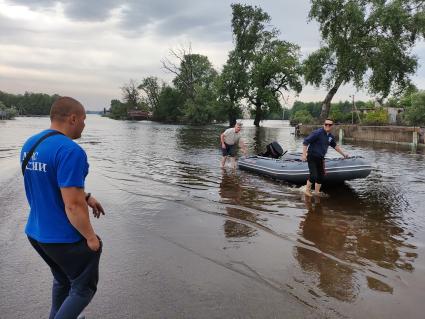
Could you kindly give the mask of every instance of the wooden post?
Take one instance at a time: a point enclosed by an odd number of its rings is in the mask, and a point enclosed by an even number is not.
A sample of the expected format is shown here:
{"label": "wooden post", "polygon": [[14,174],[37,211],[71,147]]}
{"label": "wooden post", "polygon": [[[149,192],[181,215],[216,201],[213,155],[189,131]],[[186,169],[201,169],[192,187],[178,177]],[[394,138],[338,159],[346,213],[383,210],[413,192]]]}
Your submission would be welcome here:
{"label": "wooden post", "polygon": [[339,130],[339,144],[342,145],[344,137],[344,131],[341,127]]}
{"label": "wooden post", "polygon": [[412,147],[415,148],[418,146],[418,132],[414,130],[412,133],[413,136],[412,141]]}

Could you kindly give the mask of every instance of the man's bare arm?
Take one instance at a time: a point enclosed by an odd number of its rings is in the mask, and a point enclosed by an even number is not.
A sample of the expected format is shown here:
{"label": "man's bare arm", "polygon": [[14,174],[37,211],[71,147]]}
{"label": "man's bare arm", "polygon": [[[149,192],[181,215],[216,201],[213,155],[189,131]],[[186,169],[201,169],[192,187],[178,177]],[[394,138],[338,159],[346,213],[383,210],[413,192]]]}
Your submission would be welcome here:
{"label": "man's bare arm", "polygon": [[68,187],[64,188],[61,188],[61,192],[65,207],[66,214],[70,222],[86,240],[89,248],[96,252],[99,249],[100,245],[99,241],[94,231],[90,222],[88,207],[87,203],[85,199],[85,193],[82,188],[72,187]]}
{"label": "man's bare arm", "polygon": [[343,152],[343,151],[339,146],[338,144],[335,148],[336,151],[342,155],[342,156],[346,158],[350,156],[349,155]]}
{"label": "man's bare arm", "polygon": [[224,134],[223,132],[220,136],[220,139],[222,148],[223,148],[227,147],[225,145],[224,138]]}
{"label": "man's bare arm", "polygon": [[307,151],[308,147],[307,145],[303,145],[303,147],[302,158],[301,156],[302,161],[306,161],[307,159]]}

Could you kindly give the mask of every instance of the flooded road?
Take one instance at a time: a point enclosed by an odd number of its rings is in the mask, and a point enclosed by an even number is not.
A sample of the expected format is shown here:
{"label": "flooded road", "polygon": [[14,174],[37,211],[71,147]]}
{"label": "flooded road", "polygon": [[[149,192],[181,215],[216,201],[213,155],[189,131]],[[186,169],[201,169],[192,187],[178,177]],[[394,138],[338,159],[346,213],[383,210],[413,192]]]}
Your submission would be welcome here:
{"label": "flooded road", "polygon": [[[78,143],[86,150],[91,165],[86,188],[104,205],[107,215],[94,223],[94,227],[105,243],[101,264],[101,276],[98,292],[86,312],[88,318],[398,318],[423,318],[425,309],[423,298],[425,286],[425,175],[424,152],[386,146],[350,144],[342,146],[351,155],[363,155],[376,168],[367,179],[349,182],[342,186],[326,189],[327,198],[305,198],[297,187],[239,170],[220,169],[219,135],[225,127],[219,126],[193,127],[143,122],[121,122],[90,115],[86,122],[86,129]],[[0,246],[2,257],[0,261],[0,318],[45,318],[49,308],[51,276],[47,267],[31,248],[23,232],[28,210],[19,169],[18,156],[21,145],[27,137],[49,126],[49,118],[19,118],[13,121],[0,121]],[[251,126],[251,121],[246,121],[241,132],[251,154],[261,152],[269,142],[276,140],[288,151],[300,151],[302,140],[294,137],[293,130],[285,121],[266,121],[260,129]],[[335,151],[330,150],[328,156],[339,156]]]}

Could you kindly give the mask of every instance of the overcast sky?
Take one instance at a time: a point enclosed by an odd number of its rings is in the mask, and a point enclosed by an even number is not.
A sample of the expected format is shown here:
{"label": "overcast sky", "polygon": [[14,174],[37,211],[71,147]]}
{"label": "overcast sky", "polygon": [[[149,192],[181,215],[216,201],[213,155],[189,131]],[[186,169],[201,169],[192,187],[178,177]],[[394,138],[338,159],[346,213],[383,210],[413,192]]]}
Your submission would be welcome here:
{"label": "overcast sky", "polygon": [[[138,81],[144,77],[153,75],[170,82],[173,77],[161,68],[161,58],[169,57],[169,50],[192,45],[192,52],[207,55],[217,70],[221,70],[229,52],[233,47],[231,29],[231,1],[221,0],[209,1],[191,0],[175,1],[153,0],[102,0],[0,0],[0,90],[13,93],[21,93],[28,91],[72,96],[83,102],[87,109],[98,110],[109,107],[111,98],[121,98],[120,87],[131,79]],[[273,25],[280,30],[282,39],[298,44],[304,57],[319,46],[320,40],[317,23],[308,22],[309,0],[293,0],[265,1],[241,2],[259,6],[271,15]],[[326,93],[325,87],[318,89],[306,86],[297,99],[305,101],[323,100]],[[334,100],[349,99],[349,95],[355,93],[357,99],[370,99],[364,92],[356,92],[350,85],[339,90]],[[421,66],[414,78],[415,85],[425,90],[425,66]],[[421,65],[425,65],[425,46],[423,42],[418,44],[414,51]],[[295,98],[290,95],[289,105]]]}

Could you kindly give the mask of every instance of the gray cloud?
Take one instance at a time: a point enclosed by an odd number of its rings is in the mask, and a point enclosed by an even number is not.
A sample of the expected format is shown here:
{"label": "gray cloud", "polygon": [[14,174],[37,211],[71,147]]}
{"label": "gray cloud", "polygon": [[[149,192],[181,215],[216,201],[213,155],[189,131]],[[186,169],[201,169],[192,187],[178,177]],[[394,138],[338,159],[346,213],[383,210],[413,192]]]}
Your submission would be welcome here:
{"label": "gray cloud", "polygon": [[[196,39],[208,39],[215,42],[231,41],[231,31],[230,27],[231,15],[230,1],[222,3],[215,1],[202,1],[188,0],[182,1],[148,0],[143,1],[133,0],[122,1],[106,0],[101,1],[85,0],[9,0],[14,3],[27,6],[32,9],[37,10],[52,8],[58,3],[62,4],[66,16],[72,20],[94,22],[109,20],[114,9],[120,10],[119,19],[120,30],[124,36],[133,38],[142,36],[148,31],[163,37],[171,37],[184,34]],[[259,6],[272,16],[272,24],[281,30],[282,36],[285,39],[303,46],[305,41],[317,43],[317,31],[314,25],[307,25],[307,16],[309,5],[309,0],[273,2],[262,0],[264,1],[248,1],[244,3]],[[300,24],[305,24],[301,29]]]}
{"label": "gray cloud", "polygon": [[65,14],[69,19],[80,21],[104,21],[110,17],[110,13],[117,5],[115,1],[111,0],[94,1],[92,0],[31,0],[12,0],[9,2],[16,4],[26,6],[33,10],[42,10],[49,9],[55,6],[59,3],[63,6]]}
{"label": "gray cloud", "polygon": [[[119,87],[131,78],[136,80],[151,74],[170,81],[172,75],[165,73],[161,66],[160,59],[167,56],[170,48],[177,49],[181,43],[192,43],[193,52],[207,55],[218,70],[226,60],[228,51],[232,49],[231,18],[231,1],[191,0],[176,1],[154,0],[105,0],[101,1],[87,0],[0,0],[0,5],[17,4],[25,6],[38,13],[34,17],[5,12],[0,13],[0,67],[4,72],[0,78],[0,87],[15,93],[30,90],[81,96],[89,106],[107,105],[112,97],[120,97]],[[281,31],[281,38],[299,45],[304,56],[318,47],[320,40],[317,23],[308,21],[309,0],[255,1],[247,0],[243,3],[259,6],[272,17],[271,24]],[[316,89],[307,86],[300,97],[301,100],[322,99],[326,92],[324,88]],[[421,65],[414,79],[415,83],[422,89],[425,85],[425,67]],[[343,99],[354,91],[352,85],[340,89],[337,98]],[[420,59],[419,63],[424,65],[425,47],[423,43],[414,51]],[[57,11],[59,5],[68,21],[64,21]]]}

